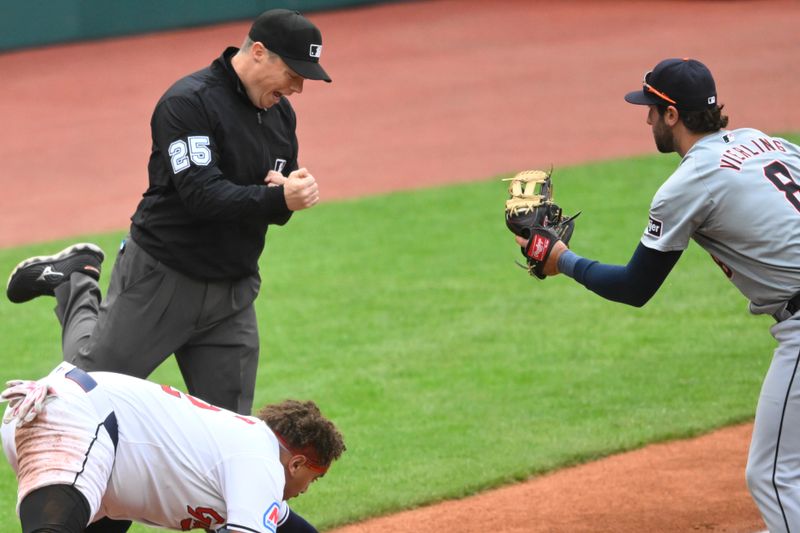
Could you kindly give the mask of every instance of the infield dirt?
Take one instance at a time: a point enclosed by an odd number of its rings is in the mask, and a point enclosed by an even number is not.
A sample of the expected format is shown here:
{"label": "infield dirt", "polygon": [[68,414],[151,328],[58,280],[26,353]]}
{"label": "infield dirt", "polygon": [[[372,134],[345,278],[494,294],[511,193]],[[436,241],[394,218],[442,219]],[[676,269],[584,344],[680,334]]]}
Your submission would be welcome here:
{"label": "infield dirt", "polygon": [[[662,58],[690,56],[703,60],[714,72],[732,127],[751,126],[771,132],[800,131],[800,108],[786,97],[800,88],[799,2],[786,0],[718,1],[444,1],[406,2],[310,15],[325,33],[324,65],[335,81],[331,85],[307,83],[303,95],[292,98],[300,119],[301,162],[314,172],[325,200],[488,177],[527,168],[556,166],[655,152],[643,110],[626,105],[621,95],[638,87],[642,74]],[[125,228],[146,184],[150,111],[161,94],[179,75],[204,67],[227,45],[238,45],[249,24],[236,24],[0,54],[0,115],[4,120],[0,156],[3,160],[0,247]],[[749,532],[764,528],[744,486],[743,470],[751,426],[747,424],[718,431],[695,440],[655,445],[463,500],[444,503],[339,529],[337,533],[413,531],[586,532],[716,531]]]}

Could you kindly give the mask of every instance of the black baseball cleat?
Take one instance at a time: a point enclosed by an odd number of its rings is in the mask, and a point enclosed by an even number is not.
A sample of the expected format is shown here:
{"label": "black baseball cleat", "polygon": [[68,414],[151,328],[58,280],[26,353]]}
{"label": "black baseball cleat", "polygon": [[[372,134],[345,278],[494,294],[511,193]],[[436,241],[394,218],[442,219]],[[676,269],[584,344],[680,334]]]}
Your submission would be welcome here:
{"label": "black baseball cleat", "polygon": [[104,253],[98,246],[90,243],[80,243],[71,246],[54,255],[31,257],[18,264],[9,277],[6,294],[9,300],[15,303],[22,303],[43,295],[53,296],[55,288],[60,284],[68,280],[73,273],[80,272],[93,278],[99,280]]}

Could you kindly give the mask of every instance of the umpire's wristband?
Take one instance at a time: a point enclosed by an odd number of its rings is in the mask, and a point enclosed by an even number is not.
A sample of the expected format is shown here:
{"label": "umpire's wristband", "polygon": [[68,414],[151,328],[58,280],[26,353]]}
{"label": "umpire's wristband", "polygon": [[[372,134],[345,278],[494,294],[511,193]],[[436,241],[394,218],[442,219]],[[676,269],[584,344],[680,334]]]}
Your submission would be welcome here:
{"label": "umpire's wristband", "polygon": [[582,257],[567,249],[559,256],[557,264],[559,272],[570,277],[574,278],[574,272],[576,264]]}

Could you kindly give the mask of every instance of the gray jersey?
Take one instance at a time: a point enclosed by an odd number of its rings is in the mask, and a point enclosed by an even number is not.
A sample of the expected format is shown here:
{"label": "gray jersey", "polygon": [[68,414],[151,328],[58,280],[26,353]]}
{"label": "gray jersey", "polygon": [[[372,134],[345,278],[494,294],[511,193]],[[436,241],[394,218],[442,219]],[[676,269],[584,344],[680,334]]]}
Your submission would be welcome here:
{"label": "gray jersey", "polygon": [[650,206],[650,219],[641,241],[647,247],[662,251],[686,250],[690,237],[711,254],[730,280],[751,302],[750,308],[753,313],[774,313],[790,298],[800,291],[800,148],[783,139],[772,137],[754,129],[739,129],[731,131],[721,131],[702,138],[685,155],[676,171],[659,188]]}

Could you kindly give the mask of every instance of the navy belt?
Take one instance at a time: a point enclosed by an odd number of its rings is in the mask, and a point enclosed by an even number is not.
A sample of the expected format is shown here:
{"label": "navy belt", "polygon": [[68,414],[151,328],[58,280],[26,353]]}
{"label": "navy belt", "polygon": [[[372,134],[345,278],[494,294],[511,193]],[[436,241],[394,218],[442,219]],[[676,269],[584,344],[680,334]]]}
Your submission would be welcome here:
{"label": "navy belt", "polygon": [[[79,368],[75,367],[68,371],[64,376],[80,386],[87,394],[94,390],[97,386],[97,381],[87,373]],[[112,410],[102,423],[109,435],[116,451],[119,439],[118,422],[115,414]],[[96,391],[96,393],[102,391]]]}

